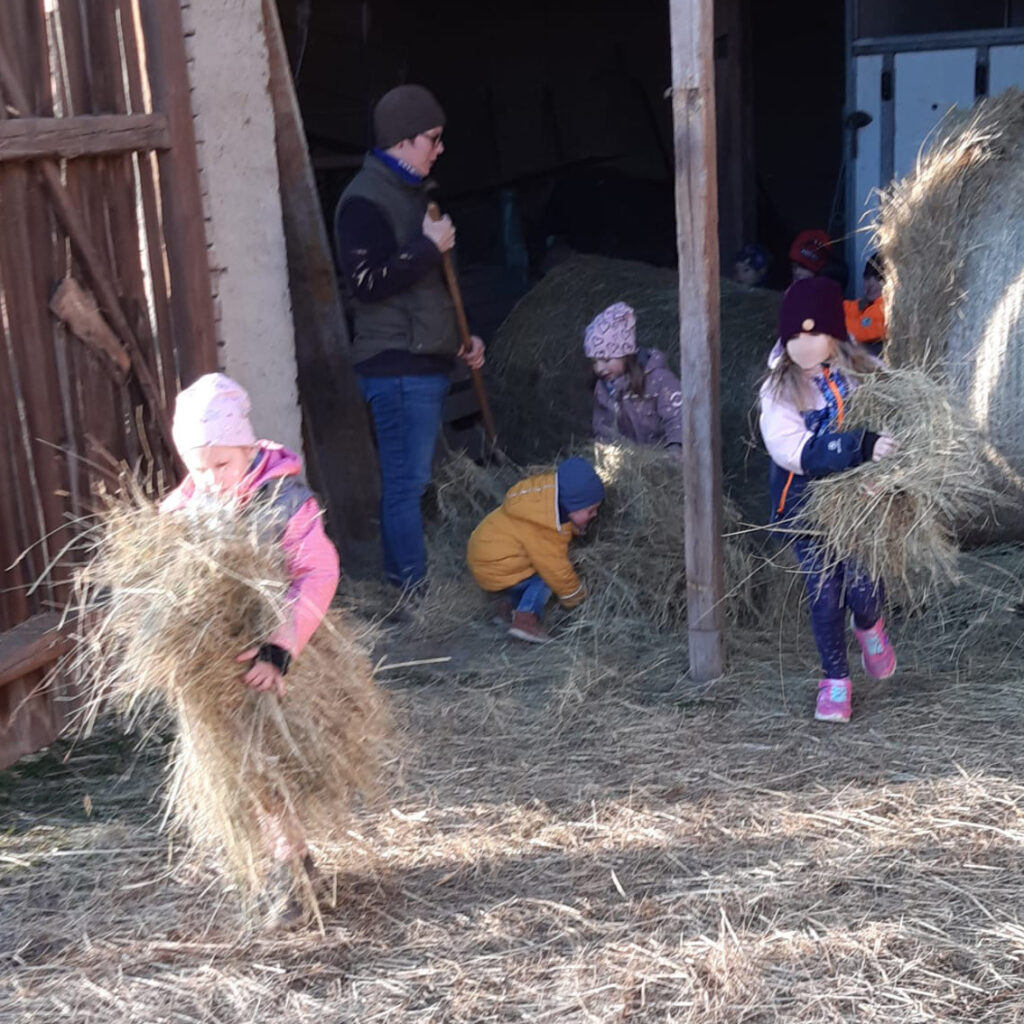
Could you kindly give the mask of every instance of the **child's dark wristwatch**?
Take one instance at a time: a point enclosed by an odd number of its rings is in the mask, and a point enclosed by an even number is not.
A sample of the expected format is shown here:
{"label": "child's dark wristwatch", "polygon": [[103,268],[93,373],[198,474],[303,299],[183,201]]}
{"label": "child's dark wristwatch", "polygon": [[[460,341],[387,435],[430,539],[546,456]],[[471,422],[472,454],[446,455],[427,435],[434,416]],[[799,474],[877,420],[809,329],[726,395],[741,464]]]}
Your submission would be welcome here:
{"label": "child's dark wristwatch", "polygon": [[267,643],[259,648],[256,659],[257,661],[270,663],[279,671],[282,676],[286,675],[291,663],[291,654],[285,649],[277,644]]}

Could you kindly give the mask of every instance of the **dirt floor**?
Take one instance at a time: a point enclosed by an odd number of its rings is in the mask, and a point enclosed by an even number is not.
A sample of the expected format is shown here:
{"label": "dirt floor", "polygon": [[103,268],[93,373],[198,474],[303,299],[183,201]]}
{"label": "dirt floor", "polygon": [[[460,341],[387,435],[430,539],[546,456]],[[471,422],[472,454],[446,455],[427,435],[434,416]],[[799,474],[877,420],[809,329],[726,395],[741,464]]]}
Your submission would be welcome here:
{"label": "dirt floor", "polygon": [[[1024,746],[1022,618],[1018,616],[1024,552],[1000,547],[965,559],[966,580],[944,604],[916,621],[895,623],[902,668],[890,683],[867,683],[855,672],[854,722],[845,727],[812,721],[814,659],[805,622],[784,620],[775,636],[733,633],[728,678],[703,688],[685,681],[685,647],[673,636],[608,644],[583,622],[565,621],[558,644],[523,649],[482,618],[433,628],[413,618],[380,628],[374,647],[404,735],[389,805],[359,809],[315,849],[338,902],[325,910],[325,929],[267,938],[242,921],[233,892],[161,833],[159,788],[167,737],[125,738],[110,723],[89,742],[59,744],[0,775],[0,1022],[503,1021],[1015,1021],[1024,1019]],[[393,669],[396,662],[451,659]]]}

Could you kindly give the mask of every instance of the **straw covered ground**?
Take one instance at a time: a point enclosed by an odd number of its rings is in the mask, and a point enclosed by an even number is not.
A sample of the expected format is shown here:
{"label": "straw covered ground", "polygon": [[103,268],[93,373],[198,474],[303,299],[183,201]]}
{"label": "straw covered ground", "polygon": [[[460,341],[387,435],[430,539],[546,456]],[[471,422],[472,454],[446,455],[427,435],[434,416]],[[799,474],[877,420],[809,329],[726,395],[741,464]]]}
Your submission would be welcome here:
{"label": "straw covered ground", "polygon": [[[893,622],[902,669],[891,683],[855,682],[855,720],[846,728],[812,722],[814,655],[803,617],[786,617],[772,634],[759,626],[731,630],[728,677],[703,689],[682,681],[687,656],[680,632],[605,635],[600,618],[564,624],[559,644],[519,647],[476,610],[454,631],[432,632],[415,619],[379,626],[373,655],[403,737],[386,777],[396,780],[385,805],[355,807],[314,850],[337,899],[324,913],[325,936],[312,929],[268,937],[248,927],[211,861],[195,861],[161,834],[159,788],[173,738],[160,731],[139,749],[103,718],[90,739],[25,759],[0,778],[0,1021],[92,1022],[393,1021],[1014,1021],[1024,1016],[1024,923],[1021,919],[1024,796],[1021,705],[1024,551],[1006,546],[962,557],[963,579],[914,620]],[[381,596],[353,586],[342,594],[350,616],[376,620],[386,608]]]}
{"label": "straw covered ground", "polygon": [[[854,679],[854,720],[846,727],[812,721],[817,659],[800,600],[800,578],[726,507],[728,672],[712,685],[686,681],[680,478],[673,454],[589,449],[608,486],[608,499],[592,532],[573,551],[593,594],[575,613],[548,616],[556,642],[538,648],[510,641],[462,567],[467,534],[525,471],[510,462],[485,469],[458,458],[438,472],[429,529],[432,589],[420,603],[400,607],[379,587],[344,579],[337,614],[373,650],[358,661],[360,678],[386,691],[398,743],[380,748],[386,800],[350,801],[343,786],[337,816],[320,821],[312,845],[330,896],[322,908],[322,927],[267,935],[251,922],[211,848],[198,856],[161,830],[161,788],[178,740],[167,725],[128,737],[104,714],[87,740],[61,742],[0,776],[0,1022],[180,1024],[553,1021],[834,1022],[1018,1021],[1024,1018],[1024,752],[1019,740],[1024,720],[1024,549],[1006,546],[957,556],[958,581],[940,584],[913,615],[891,608],[889,625],[901,660],[897,676],[887,684]],[[730,398],[749,407],[767,339],[752,333],[748,380]],[[312,725],[345,728],[323,672]],[[545,436],[545,461],[576,436],[566,419],[567,437]],[[559,408],[555,392],[537,388],[538,401]]]}

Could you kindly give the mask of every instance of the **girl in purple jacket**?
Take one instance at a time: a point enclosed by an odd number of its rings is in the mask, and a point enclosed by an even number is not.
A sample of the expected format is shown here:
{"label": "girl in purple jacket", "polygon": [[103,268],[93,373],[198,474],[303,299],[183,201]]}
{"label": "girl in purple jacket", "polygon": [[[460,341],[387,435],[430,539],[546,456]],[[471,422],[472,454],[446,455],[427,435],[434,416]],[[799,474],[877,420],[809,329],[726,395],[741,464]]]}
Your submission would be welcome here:
{"label": "girl in purple jacket", "polygon": [[682,398],[679,378],[669,370],[664,354],[655,349],[638,349],[636,342],[636,319],[633,309],[620,301],[601,312],[585,329],[584,352],[592,362],[595,376],[593,431],[597,441],[607,442],[623,440],[639,445],[680,447],[682,439]]}
{"label": "girl in purple jacket", "polygon": [[870,677],[883,680],[894,673],[897,661],[882,618],[885,590],[881,580],[871,580],[855,563],[837,560],[812,537],[794,533],[793,524],[806,497],[807,482],[886,457],[896,449],[893,438],[862,429],[852,430],[844,428],[845,403],[856,384],[854,375],[878,370],[879,363],[847,340],[841,288],[829,278],[811,278],[794,282],[780,304],[780,339],[769,359],[769,373],[760,390],[760,430],[771,461],[769,476],[773,523],[786,527],[806,583],[813,635],[822,663],[815,717],[822,721],[849,722],[851,710],[851,684],[847,655],[846,612],[850,613],[854,635],[861,650],[863,668]]}

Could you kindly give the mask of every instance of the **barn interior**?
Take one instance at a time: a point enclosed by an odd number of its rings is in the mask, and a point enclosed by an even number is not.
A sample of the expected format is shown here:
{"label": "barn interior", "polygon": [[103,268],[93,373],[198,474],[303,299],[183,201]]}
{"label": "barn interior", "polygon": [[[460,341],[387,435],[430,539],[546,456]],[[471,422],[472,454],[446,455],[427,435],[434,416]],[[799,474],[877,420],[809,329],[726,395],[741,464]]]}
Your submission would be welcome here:
{"label": "barn interior", "polygon": [[[403,81],[420,81],[435,91],[447,111],[446,149],[436,168],[440,200],[458,224],[460,264],[480,328],[486,335],[505,305],[569,249],[667,266],[675,264],[674,153],[670,98],[669,5],[662,0],[638,0],[627,8],[610,0],[476,4],[459,0],[431,7],[402,0],[280,0],[279,5],[326,217],[369,146],[372,105],[386,89]],[[844,18],[842,6],[800,0],[780,6],[723,0],[715,4],[720,236],[724,266],[743,243],[758,240],[782,256],[794,232],[811,224],[843,230],[841,188]]]}

